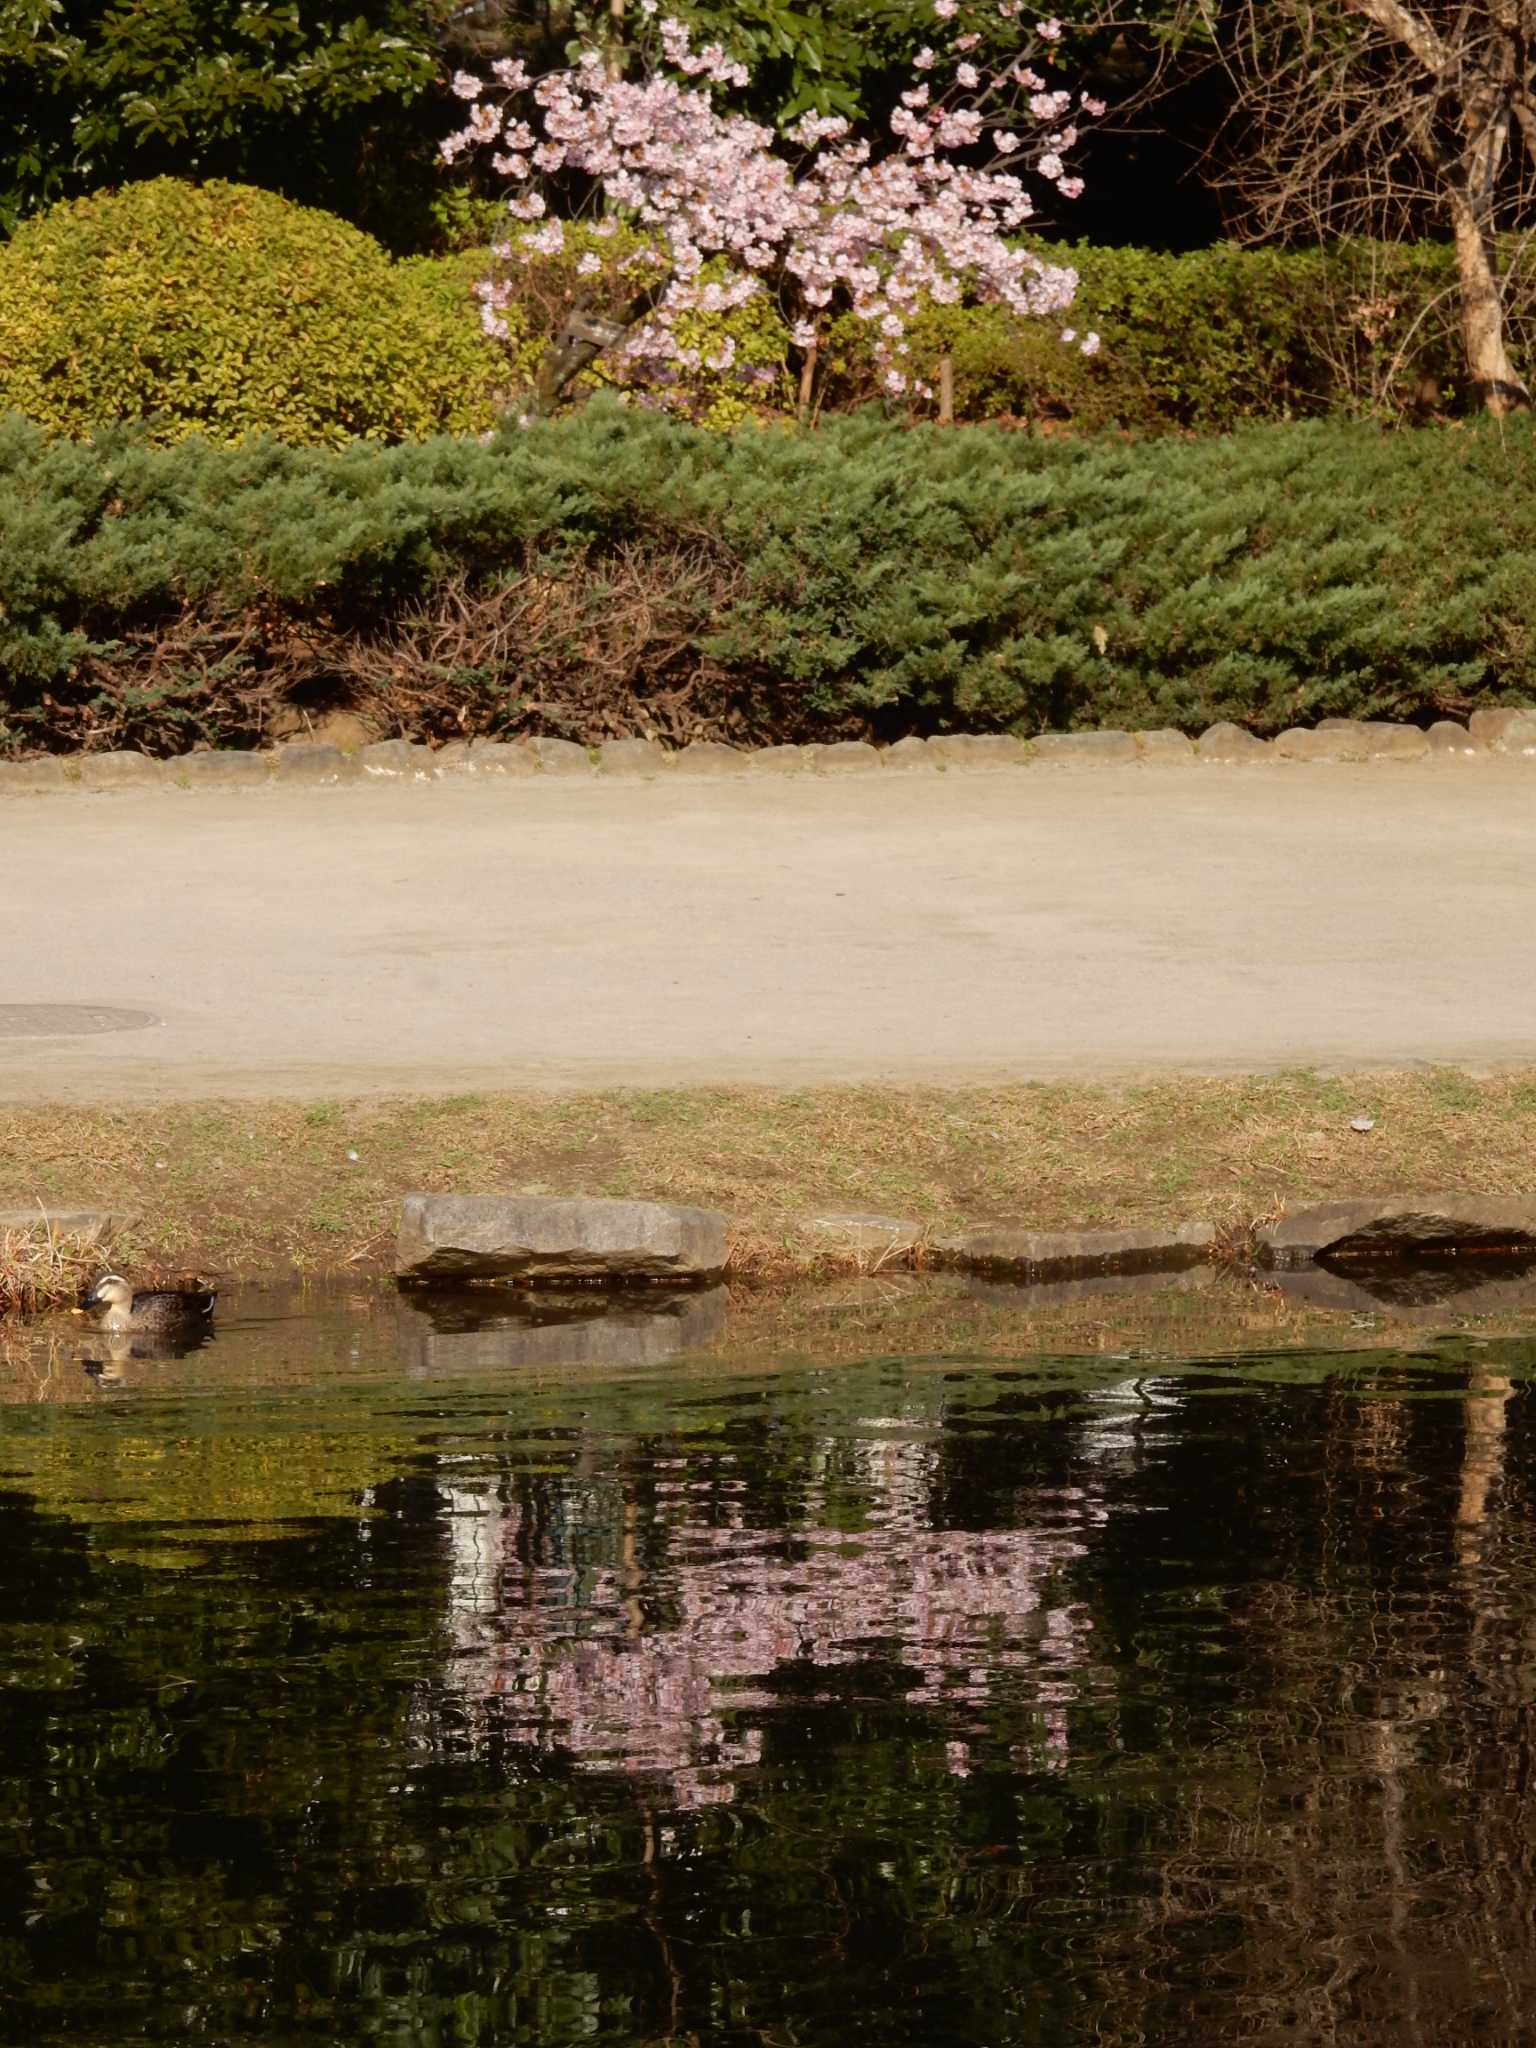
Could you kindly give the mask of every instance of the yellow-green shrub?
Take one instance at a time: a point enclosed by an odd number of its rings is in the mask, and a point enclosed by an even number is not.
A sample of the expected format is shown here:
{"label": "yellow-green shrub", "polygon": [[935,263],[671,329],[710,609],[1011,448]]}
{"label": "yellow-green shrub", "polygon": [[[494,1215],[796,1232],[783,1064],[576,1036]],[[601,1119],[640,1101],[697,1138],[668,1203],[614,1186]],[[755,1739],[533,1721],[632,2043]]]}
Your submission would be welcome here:
{"label": "yellow-green shrub", "polygon": [[481,332],[464,282],[423,261],[395,264],[371,238],[336,218],[255,188],[217,182],[198,186],[166,178],[58,206],[24,225],[0,251],[0,404],[58,432],[79,436],[120,420],[152,420],[155,438],[174,442],[197,432],[224,444],[261,431],[295,444],[339,445],[355,437],[389,440],[486,429],[495,421],[495,390],[506,374],[497,351]]}

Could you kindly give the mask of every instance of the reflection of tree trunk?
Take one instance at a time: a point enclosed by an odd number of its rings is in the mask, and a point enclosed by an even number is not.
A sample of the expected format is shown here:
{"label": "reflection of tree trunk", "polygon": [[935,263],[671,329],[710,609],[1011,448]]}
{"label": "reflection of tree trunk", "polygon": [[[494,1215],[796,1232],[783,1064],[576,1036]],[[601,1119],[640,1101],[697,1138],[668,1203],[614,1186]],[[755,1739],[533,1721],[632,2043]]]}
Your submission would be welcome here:
{"label": "reflection of tree trunk", "polygon": [[1507,1424],[1507,1404],[1514,1392],[1509,1378],[1477,1371],[1470,1376],[1465,1406],[1464,1445],[1457,1520],[1457,1556],[1462,1566],[1477,1560],[1481,1554],[1490,1490],[1502,1472]]}

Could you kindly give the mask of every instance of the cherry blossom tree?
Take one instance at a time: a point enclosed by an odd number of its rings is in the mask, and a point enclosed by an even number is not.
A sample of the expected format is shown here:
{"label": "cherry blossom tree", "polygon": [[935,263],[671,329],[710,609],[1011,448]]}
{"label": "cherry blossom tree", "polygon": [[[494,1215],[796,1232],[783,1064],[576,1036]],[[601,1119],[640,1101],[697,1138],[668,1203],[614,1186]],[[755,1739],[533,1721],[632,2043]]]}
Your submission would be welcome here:
{"label": "cherry blossom tree", "polygon": [[[611,51],[584,50],[571,65],[534,78],[519,59],[497,61],[489,82],[463,71],[453,81],[469,119],[442,147],[446,161],[480,148],[513,189],[508,208],[517,227],[497,249],[498,271],[480,287],[484,325],[505,339],[520,265],[564,249],[568,221],[586,218],[598,237],[627,228],[645,237],[645,276],[617,302],[601,289],[602,260],[589,249],[578,267],[592,277],[591,297],[579,297],[540,361],[531,410],[555,411],[580,375],[603,356],[660,379],[691,369],[729,370],[733,347],[728,334],[704,357],[692,315],[726,312],[767,291],[775,296],[803,364],[812,364],[832,314],[847,310],[868,326],[886,391],[930,395],[909,366],[908,322],[922,304],[971,298],[1004,305],[1021,318],[1061,317],[1073,299],[1077,274],[1018,244],[1042,188],[1071,201],[1083,188],[1068,166],[1083,121],[1105,110],[1053,77],[1060,22],[1023,23],[1024,0],[933,0],[935,46],[923,46],[883,147],[853,133],[845,118],[807,113],[780,134],[732,109],[730,96],[749,85],[748,71],[715,42],[696,50],[685,24],[657,14],[657,0],[639,0],[643,30],[631,45],[632,77],[616,68]],[[1091,355],[1096,335],[1062,334]]]}

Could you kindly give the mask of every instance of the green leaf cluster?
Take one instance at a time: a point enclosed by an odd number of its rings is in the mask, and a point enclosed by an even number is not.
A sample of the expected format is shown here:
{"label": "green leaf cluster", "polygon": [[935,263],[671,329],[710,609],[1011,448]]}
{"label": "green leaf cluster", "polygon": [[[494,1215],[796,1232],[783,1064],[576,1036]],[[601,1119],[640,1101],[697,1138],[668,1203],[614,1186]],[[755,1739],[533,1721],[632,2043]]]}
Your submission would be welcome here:
{"label": "green leaf cluster", "polygon": [[[286,650],[315,632],[366,637],[388,632],[445,587],[473,591],[528,576],[600,590],[613,564],[666,598],[701,667],[728,679],[754,736],[859,729],[887,738],[911,731],[1202,725],[1230,717],[1262,733],[1329,715],[1407,718],[1536,694],[1536,430],[1526,423],[1400,432],[1342,420],[1252,427],[1222,439],[1043,438],[982,429],[903,428],[869,414],[821,428],[708,433],[604,400],[572,418],[494,437],[322,451],[258,440],[227,450],[196,438],[165,448],[123,431],[83,446],[12,419],[0,434],[0,743],[45,743],[70,692],[113,688],[113,661],[194,621],[244,621],[246,655],[280,679]],[[524,695],[517,655],[502,651],[479,678],[475,711],[491,725]],[[650,674],[643,648],[618,680],[634,730],[644,729]],[[671,585],[681,552],[704,565],[685,600]]]}
{"label": "green leaf cluster", "polygon": [[261,431],[286,440],[339,445],[358,437],[390,439],[487,429],[493,421],[501,361],[479,330],[466,284],[450,267],[420,258],[394,263],[372,239],[335,218],[252,187],[159,179],[57,207],[23,226],[0,251],[0,404],[57,432],[80,435],[123,420],[151,421],[156,438],[175,440],[196,433],[227,443]]}
{"label": "green leaf cluster", "polygon": [[371,220],[401,182],[412,189],[407,206],[422,209],[431,185],[431,118],[424,118],[439,66],[437,44],[448,11],[435,0],[241,0],[145,0],[130,6],[109,0],[0,0],[0,232],[56,201],[164,173],[248,180]]}

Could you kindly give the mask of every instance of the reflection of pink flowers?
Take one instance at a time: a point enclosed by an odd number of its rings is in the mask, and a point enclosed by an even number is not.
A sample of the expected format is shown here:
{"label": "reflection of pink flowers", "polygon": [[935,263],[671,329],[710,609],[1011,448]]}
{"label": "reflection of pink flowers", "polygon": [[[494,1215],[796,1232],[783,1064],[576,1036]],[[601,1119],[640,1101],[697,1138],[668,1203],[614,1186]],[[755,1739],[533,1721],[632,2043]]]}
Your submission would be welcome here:
{"label": "reflection of pink flowers", "polygon": [[[738,1714],[771,1710],[776,1696],[765,1684],[782,1665],[847,1666],[875,1656],[910,1668],[909,1702],[939,1712],[952,1768],[969,1768],[967,1740],[982,1732],[1000,1674],[1015,1702],[1023,1684],[1042,1726],[1040,1761],[1062,1760],[1067,1740],[1065,1710],[1085,1656],[1087,1620],[1079,1608],[1049,1599],[1052,1573],[1081,1552],[1081,1543],[1059,1525],[1093,1519],[1086,1501],[1057,1497],[1050,1529],[966,1532],[926,1526],[932,1451],[927,1443],[897,1440],[872,1446],[877,1511],[857,1534],[812,1525],[792,1531],[707,1525],[685,1517],[668,1525],[667,1564],[652,1571],[524,1563],[517,1553],[536,1541],[515,1510],[459,1495],[451,1522],[456,1563],[450,1606],[455,1675],[472,1719],[484,1725],[488,1700],[497,1699],[496,1721],[525,1739],[572,1755],[584,1768],[662,1775],[679,1805],[731,1799],[732,1777],[761,1756],[761,1727],[736,1725]],[[648,1626],[641,1601],[665,1603],[666,1626]]]}

